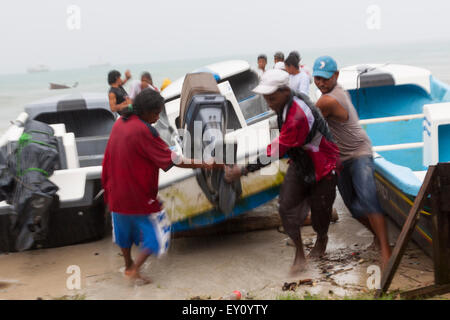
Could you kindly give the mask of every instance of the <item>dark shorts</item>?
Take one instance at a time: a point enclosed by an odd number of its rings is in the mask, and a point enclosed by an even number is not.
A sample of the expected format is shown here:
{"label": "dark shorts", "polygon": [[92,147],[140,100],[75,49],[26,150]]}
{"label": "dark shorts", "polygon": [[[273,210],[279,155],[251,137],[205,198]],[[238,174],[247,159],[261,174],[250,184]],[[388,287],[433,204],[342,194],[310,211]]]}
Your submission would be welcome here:
{"label": "dark shorts", "polygon": [[330,173],[319,181],[311,185],[305,184],[304,179],[297,171],[294,164],[290,164],[287,170],[281,189],[279,197],[279,212],[284,229],[291,239],[297,241],[300,237],[300,229],[310,210],[313,229],[320,236],[324,236],[327,234],[329,225],[331,220],[332,206],[335,199],[337,178],[334,172]]}
{"label": "dark shorts", "polygon": [[348,160],[343,162],[343,168],[338,177],[338,188],[345,204],[350,211],[353,217],[357,219],[365,217],[369,214],[383,213],[378,201],[374,175],[374,162],[372,156],[364,156],[357,158]]}

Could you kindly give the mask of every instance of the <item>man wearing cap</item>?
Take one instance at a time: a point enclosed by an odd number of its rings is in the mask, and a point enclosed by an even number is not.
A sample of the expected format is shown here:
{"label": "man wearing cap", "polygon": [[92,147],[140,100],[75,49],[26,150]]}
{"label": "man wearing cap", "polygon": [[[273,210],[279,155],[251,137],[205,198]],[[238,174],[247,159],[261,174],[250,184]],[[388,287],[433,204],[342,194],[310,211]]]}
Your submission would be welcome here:
{"label": "man wearing cap", "polygon": [[359,118],[347,91],[337,84],[339,73],[335,60],[327,55],[319,58],[315,61],[313,72],[314,80],[322,95],[315,105],[321,110],[326,120],[339,148],[342,165],[342,170],[338,179],[338,188],[341,195],[352,216],[369,229],[374,235],[374,243],[381,248],[381,263],[383,268],[386,264],[391,253],[388,241],[386,223],[376,195],[376,189],[374,177],[374,165],[371,141],[359,123]]}
{"label": "man wearing cap", "polygon": [[307,206],[311,207],[313,227],[317,234],[316,244],[309,255],[313,257],[319,257],[325,253],[328,238],[327,234],[332,212],[332,205],[335,199],[337,178],[335,171],[339,152],[337,146],[332,141],[331,134],[324,119],[317,108],[311,103],[304,103],[310,99],[302,100],[302,96],[297,96],[289,87],[289,75],[285,71],[273,69],[267,71],[263,76],[260,83],[253,91],[263,95],[268,105],[277,115],[280,134],[267,148],[266,155],[259,157],[256,164],[250,164],[244,167],[235,166],[226,170],[226,180],[231,181],[249,173],[258,170],[264,166],[263,162],[269,164],[264,158],[268,156],[271,161],[275,161],[287,154],[291,160],[281,188],[279,200],[279,212],[285,231],[296,245],[296,254],[290,273],[294,274],[302,270],[306,262],[300,232],[300,228],[308,213]]}

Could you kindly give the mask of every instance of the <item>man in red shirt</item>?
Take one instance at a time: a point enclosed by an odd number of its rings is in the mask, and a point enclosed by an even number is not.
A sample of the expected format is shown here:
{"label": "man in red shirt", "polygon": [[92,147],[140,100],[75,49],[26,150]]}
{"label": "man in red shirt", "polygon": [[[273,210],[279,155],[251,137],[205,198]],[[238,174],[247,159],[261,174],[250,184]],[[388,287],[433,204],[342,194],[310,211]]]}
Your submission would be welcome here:
{"label": "man in red shirt", "polygon": [[[317,234],[317,240],[309,256],[320,257],[325,253],[328,238],[327,233],[331,218],[332,207],[336,194],[336,165],[339,155],[338,149],[332,138],[325,121],[316,107],[303,95],[296,96],[289,88],[289,74],[282,70],[273,69],[267,71],[262,77],[260,84],[252,91],[263,95],[270,108],[277,113],[280,134],[267,148],[267,155],[272,161],[277,160],[287,154],[290,158],[290,163],[281,188],[279,199],[279,212],[283,226],[286,232],[296,245],[296,252],[291,274],[295,274],[303,269],[306,262],[301,238],[300,229],[308,212],[305,208],[309,205],[311,210],[312,225]],[[234,180],[244,174],[258,170],[264,166],[261,156],[255,164],[250,164],[245,167],[235,166],[231,169],[225,168],[227,181]]]}
{"label": "man in red shirt", "polygon": [[[184,168],[204,168],[209,169],[223,167],[223,165],[199,163],[194,164],[194,160],[181,158],[170,150],[168,146],[160,137],[156,129],[150,125],[157,121],[164,105],[164,100],[159,93],[151,89],[147,88],[136,96],[132,109],[127,110],[114,125],[105,151],[103,163],[102,182],[105,191],[104,197],[112,214],[113,226],[113,239],[121,248],[125,261],[125,275],[132,279],[139,279],[146,283],[150,281],[139,274],[140,268],[150,254],[160,255],[168,249],[170,237],[170,223],[157,198],[159,169],[168,170],[174,165]],[[133,243],[137,245],[142,243],[142,251],[134,263],[131,257],[131,247]]]}

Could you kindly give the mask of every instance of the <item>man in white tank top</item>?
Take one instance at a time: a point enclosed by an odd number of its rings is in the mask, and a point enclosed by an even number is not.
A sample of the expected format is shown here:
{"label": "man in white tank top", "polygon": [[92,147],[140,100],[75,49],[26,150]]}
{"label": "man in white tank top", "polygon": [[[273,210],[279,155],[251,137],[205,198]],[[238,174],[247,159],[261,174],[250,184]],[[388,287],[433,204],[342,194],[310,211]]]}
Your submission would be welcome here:
{"label": "man in white tank top", "polygon": [[150,88],[155,91],[159,91],[155,86],[154,88],[153,83],[151,75],[149,72],[143,72],[141,76],[141,80],[139,81],[137,80],[132,83],[130,87],[130,92],[129,97],[130,97],[133,102],[135,98],[142,90],[146,88]]}
{"label": "man in white tank top", "polygon": [[374,235],[375,244],[379,246],[381,251],[381,264],[383,269],[386,265],[391,254],[388,240],[386,222],[377,198],[374,174],[374,165],[371,141],[359,123],[359,118],[347,91],[337,84],[339,73],[335,60],[328,56],[318,57],[314,65],[313,74],[315,83],[322,94],[316,105],[321,111],[326,120],[340,150],[340,159],[342,163],[342,168],[338,180],[338,188],[341,195],[352,216],[369,229]]}

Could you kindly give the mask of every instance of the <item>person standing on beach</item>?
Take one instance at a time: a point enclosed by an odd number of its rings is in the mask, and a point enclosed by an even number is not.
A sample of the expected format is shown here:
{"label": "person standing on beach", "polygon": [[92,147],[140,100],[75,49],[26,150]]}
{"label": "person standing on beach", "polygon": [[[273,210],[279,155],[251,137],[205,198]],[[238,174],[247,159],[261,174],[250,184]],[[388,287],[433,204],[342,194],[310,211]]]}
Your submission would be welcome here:
{"label": "person standing on beach", "polygon": [[309,96],[310,81],[310,77],[305,72],[300,70],[300,61],[299,56],[296,52],[291,52],[288,56],[284,62],[286,71],[289,73],[289,86],[293,91],[298,92],[304,93],[305,95]]}
{"label": "person standing on beach", "polygon": [[155,87],[154,88],[153,83],[151,75],[149,72],[143,72],[141,76],[141,81],[137,80],[132,83],[130,87],[130,92],[129,96],[132,101],[134,101],[135,97],[143,90],[146,88],[149,88],[156,91],[160,91]]}
{"label": "person standing on beach", "polygon": [[388,239],[386,222],[377,198],[374,176],[374,165],[371,141],[359,123],[359,118],[348,92],[341,87],[337,82],[339,75],[336,61],[327,55],[319,58],[315,62],[313,70],[314,81],[322,94],[316,104],[326,119],[340,150],[340,158],[343,167],[338,179],[338,188],[346,206],[350,211],[353,217],[369,229],[374,235],[374,241],[381,251],[381,262],[383,269],[391,255]]}
{"label": "person standing on beach", "polygon": [[284,54],[281,52],[279,51],[274,54],[274,69],[278,69],[285,70],[284,59]]}
{"label": "person standing on beach", "polygon": [[267,64],[267,56],[264,54],[262,54],[258,56],[257,61],[258,65],[258,69],[256,71],[258,75],[259,80],[261,80],[261,78],[265,71],[265,68]]}
{"label": "person standing on beach", "polygon": [[121,78],[121,74],[118,70],[113,70],[108,73],[108,83],[110,87],[108,95],[109,100],[110,108],[112,112],[117,112],[122,115],[122,110],[130,106],[132,102],[127,93],[123,87],[124,84],[131,78],[131,74],[128,69],[125,73],[125,78],[123,81]]}
{"label": "person standing on beach", "polygon": [[[325,253],[328,240],[327,235],[332,213],[332,206],[335,199],[337,178],[336,173],[337,162],[339,155],[338,147],[334,144],[326,123],[319,111],[313,104],[308,104],[289,88],[289,75],[285,71],[275,69],[266,71],[260,83],[252,92],[263,95],[269,107],[276,112],[280,131],[280,135],[267,147],[267,157],[274,162],[287,154],[291,160],[281,188],[279,199],[279,212],[284,229],[296,246],[294,262],[291,268],[291,274],[295,274],[303,269],[306,263],[300,229],[308,213],[307,204],[311,209],[312,226],[318,235],[315,244],[310,254],[311,257],[320,257]],[[256,164],[250,164],[243,167],[236,165],[231,168],[225,167],[226,181],[237,180],[240,176],[260,169],[269,163],[263,161],[264,157],[259,157]]]}
{"label": "person standing on beach", "polygon": [[[206,169],[223,168],[223,164],[208,164],[181,157],[171,151],[168,146],[159,136],[158,131],[151,125],[159,119],[159,115],[164,106],[164,99],[157,91],[147,88],[136,96],[132,109],[127,109],[122,115],[121,119],[115,122],[110,135],[104,155],[102,175],[102,183],[104,191],[104,198],[112,214],[113,234],[113,240],[121,249],[125,262],[125,276],[132,280],[139,280],[144,285],[150,280],[140,275],[140,268],[151,253],[158,256],[167,251],[170,239],[170,223],[157,196],[159,169],[168,170],[174,165],[183,168],[201,168]],[[131,256],[131,248],[133,244],[141,244],[141,251],[134,262]]]}
{"label": "person standing on beach", "polygon": [[295,51],[290,52],[289,55],[294,55],[298,58],[299,62],[299,71],[307,74],[309,78],[310,84],[313,82],[312,73],[310,69],[305,65],[301,63],[302,58],[299,52],[294,50]]}

